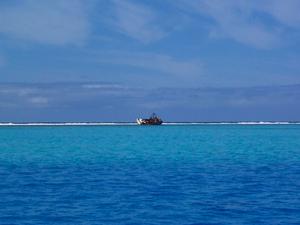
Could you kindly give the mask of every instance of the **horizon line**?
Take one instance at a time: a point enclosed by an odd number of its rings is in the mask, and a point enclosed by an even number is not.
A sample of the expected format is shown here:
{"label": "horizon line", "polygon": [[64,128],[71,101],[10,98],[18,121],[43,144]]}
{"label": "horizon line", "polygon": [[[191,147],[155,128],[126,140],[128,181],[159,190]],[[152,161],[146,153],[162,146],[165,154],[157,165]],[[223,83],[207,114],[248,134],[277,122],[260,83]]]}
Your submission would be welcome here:
{"label": "horizon line", "polygon": [[[0,126],[126,126],[139,125],[135,122],[115,122],[111,121],[113,122],[0,122]],[[191,122],[185,122],[182,121],[178,122],[165,122],[161,125],[300,125],[300,121],[221,121],[195,122],[189,121]]]}

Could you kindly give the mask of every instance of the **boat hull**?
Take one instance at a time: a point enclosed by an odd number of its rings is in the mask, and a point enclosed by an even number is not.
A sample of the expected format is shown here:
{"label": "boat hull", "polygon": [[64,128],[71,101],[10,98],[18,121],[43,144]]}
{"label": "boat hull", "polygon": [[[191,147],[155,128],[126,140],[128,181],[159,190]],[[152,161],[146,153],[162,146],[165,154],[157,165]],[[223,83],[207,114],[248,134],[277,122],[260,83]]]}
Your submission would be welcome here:
{"label": "boat hull", "polygon": [[138,118],[136,121],[138,125],[161,125],[162,123],[162,121],[160,120],[156,120],[154,121],[150,119],[144,119]]}

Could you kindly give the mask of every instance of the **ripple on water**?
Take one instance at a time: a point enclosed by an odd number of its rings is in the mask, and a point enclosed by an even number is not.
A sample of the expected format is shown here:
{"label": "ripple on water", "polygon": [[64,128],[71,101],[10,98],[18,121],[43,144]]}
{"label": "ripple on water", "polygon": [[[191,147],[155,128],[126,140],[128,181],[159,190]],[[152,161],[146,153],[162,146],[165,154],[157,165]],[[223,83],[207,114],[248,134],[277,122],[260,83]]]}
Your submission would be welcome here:
{"label": "ripple on water", "polygon": [[300,224],[300,157],[300,125],[254,126],[229,125],[223,126],[197,126],[171,126],[143,128],[134,126],[94,127],[27,127],[13,128],[1,127],[0,132],[0,218],[0,224],[252,224]]}

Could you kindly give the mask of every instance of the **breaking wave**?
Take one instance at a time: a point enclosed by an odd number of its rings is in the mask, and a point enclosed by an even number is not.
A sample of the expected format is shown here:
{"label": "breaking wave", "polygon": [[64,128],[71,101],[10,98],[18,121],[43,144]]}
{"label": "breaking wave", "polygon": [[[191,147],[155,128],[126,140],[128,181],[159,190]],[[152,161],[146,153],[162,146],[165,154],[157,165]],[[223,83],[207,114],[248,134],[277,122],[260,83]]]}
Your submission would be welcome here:
{"label": "breaking wave", "polygon": [[[0,126],[128,126],[137,125],[136,123],[132,122],[30,122],[26,123],[2,122]],[[285,121],[272,122],[268,121],[259,121],[255,122],[247,121],[241,121],[239,122],[166,122],[162,124],[165,125],[171,125],[169,126],[176,125],[296,125],[300,125],[300,120],[299,122]]]}

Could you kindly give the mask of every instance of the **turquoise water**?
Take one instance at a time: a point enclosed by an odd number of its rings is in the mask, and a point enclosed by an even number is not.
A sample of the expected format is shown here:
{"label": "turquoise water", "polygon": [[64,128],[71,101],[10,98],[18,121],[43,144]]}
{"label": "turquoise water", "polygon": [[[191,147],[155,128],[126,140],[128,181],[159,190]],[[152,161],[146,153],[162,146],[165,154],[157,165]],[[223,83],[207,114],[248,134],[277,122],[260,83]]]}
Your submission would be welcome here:
{"label": "turquoise water", "polygon": [[181,224],[300,224],[300,125],[195,125],[193,126],[162,126],[156,127],[118,126],[0,127],[0,224]]}

